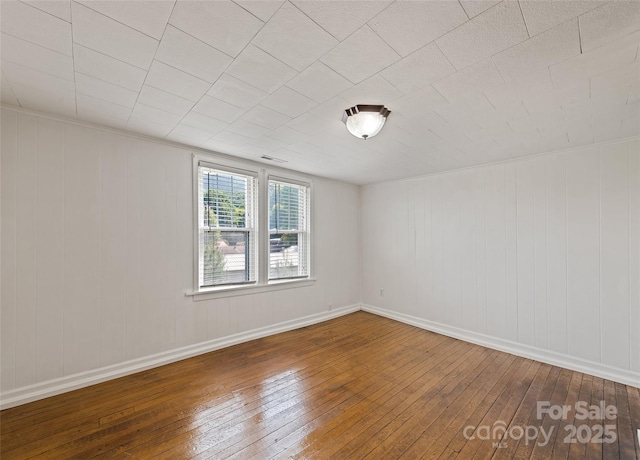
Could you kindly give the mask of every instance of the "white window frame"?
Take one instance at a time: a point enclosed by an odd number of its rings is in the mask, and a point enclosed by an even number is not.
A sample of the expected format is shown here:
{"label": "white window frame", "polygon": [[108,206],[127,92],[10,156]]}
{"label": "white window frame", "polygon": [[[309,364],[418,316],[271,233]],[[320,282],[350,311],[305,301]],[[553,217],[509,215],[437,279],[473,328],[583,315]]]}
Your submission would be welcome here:
{"label": "white window frame", "polygon": [[[258,277],[258,251],[260,246],[259,237],[259,196],[258,194],[259,174],[253,171],[225,166],[214,163],[204,160],[198,160],[196,168],[196,195],[197,213],[196,220],[197,224],[198,240],[196,245],[198,248],[198,275],[197,282],[198,290],[205,290],[230,287],[238,285],[252,285],[256,284]],[[202,286],[200,282],[202,277],[201,269],[202,265],[200,258],[201,251],[200,244],[200,209],[201,205],[200,186],[200,169],[201,167],[233,175],[253,178],[254,183],[252,193],[254,195],[252,200],[246,203],[246,215],[245,220],[249,225],[243,228],[228,227],[218,227],[221,232],[229,231],[246,232],[251,243],[247,258],[249,266],[253,268],[254,279],[233,283],[228,283],[210,286]]]}
{"label": "white window frame", "polygon": [[282,183],[289,184],[306,188],[306,225],[304,230],[290,233],[305,233],[306,242],[305,253],[307,268],[307,275],[299,276],[288,278],[278,278],[270,279],[270,267],[267,267],[267,277],[271,283],[300,279],[306,279],[310,277],[311,273],[311,254],[310,249],[312,245],[311,242],[312,235],[311,228],[311,183],[284,177],[280,175],[268,175],[267,180],[267,192],[266,196],[267,218],[267,230],[266,228],[267,238],[266,244],[267,250],[267,260],[270,264],[270,238],[273,233],[270,228],[269,215],[269,193],[268,188],[269,182],[274,181]]}
{"label": "white window frame", "polygon": [[[310,286],[314,284],[313,271],[313,247],[312,243],[313,231],[313,182],[306,177],[294,173],[276,174],[267,169],[228,160],[222,161],[215,157],[193,153],[192,175],[193,189],[192,195],[193,203],[192,211],[193,235],[193,289],[185,292],[185,296],[191,296],[194,301],[198,301],[278,290]],[[204,288],[200,288],[199,203],[198,168],[200,164],[211,168],[233,173],[256,176],[257,185],[257,193],[255,198],[257,209],[256,231],[257,235],[256,261],[256,281],[248,284],[224,285]],[[299,278],[269,280],[269,237],[268,204],[268,183],[269,179],[300,185],[308,187],[308,258],[308,276]]]}

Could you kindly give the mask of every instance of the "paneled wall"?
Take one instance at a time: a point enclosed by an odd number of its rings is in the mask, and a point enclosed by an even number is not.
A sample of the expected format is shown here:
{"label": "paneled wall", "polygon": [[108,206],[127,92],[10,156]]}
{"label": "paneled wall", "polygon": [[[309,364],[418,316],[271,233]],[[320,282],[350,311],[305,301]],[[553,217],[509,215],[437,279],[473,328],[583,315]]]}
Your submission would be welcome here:
{"label": "paneled wall", "polygon": [[363,268],[362,279],[362,303],[458,331],[460,336],[484,337],[486,342],[498,342],[549,356],[566,356],[568,361],[587,363],[637,376],[640,371],[640,298],[639,294],[640,228],[640,147],[637,139],[584,148],[414,179],[366,186],[362,189]]}
{"label": "paneled wall", "polygon": [[190,150],[102,130],[2,109],[1,182],[1,353],[0,388],[4,394],[37,384],[272,325],[323,312],[359,303],[359,187],[313,177],[313,268],[316,281],[313,286],[197,302],[184,294],[193,288],[192,158]]}

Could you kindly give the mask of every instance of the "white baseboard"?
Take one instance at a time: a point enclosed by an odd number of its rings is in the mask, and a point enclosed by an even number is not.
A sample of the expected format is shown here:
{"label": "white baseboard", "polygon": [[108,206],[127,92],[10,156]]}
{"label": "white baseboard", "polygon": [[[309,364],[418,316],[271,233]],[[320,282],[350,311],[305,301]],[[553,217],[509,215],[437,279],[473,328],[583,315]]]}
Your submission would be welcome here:
{"label": "white baseboard", "polygon": [[15,389],[0,394],[0,409],[5,409],[117,378],[256,339],[296,329],[325,321],[361,310],[437,333],[479,345],[568,369],[589,374],[631,386],[640,387],[640,373],[616,368],[570,356],[549,351],[470,331],[377,307],[357,304],[323,312],[261,328],[235,334],[221,338],[164,352],[141,358]]}
{"label": "white baseboard", "polygon": [[8,391],[0,395],[0,409],[5,409],[106,381],[185,359],[241,343],[318,323],[361,310],[360,305],[351,305],[330,311],[319,313],[261,328],[235,334],[218,339],[184,347],[125,362],[68,376],[63,377]]}
{"label": "white baseboard", "polygon": [[549,364],[588,374],[635,387],[640,387],[640,373],[617,368],[567,355],[554,352],[478,333],[439,323],[381,308],[362,304],[362,310],[368,312],[427,330],[461,340]]}

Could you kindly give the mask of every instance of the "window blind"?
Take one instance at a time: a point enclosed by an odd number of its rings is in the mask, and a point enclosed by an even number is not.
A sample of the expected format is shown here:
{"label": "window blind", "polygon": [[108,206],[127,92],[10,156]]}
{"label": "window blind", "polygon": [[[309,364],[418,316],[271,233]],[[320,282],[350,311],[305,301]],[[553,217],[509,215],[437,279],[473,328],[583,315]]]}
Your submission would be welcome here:
{"label": "window blind", "polygon": [[199,259],[200,287],[208,287],[233,284],[253,283],[256,279],[256,212],[257,180],[255,176],[200,164],[198,168],[198,178],[199,240],[200,255]]}
{"label": "window blind", "polygon": [[269,180],[268,186],[269,192],[269,280],[307,277],[309,273],[309,186],[296,184],[278,180]]}

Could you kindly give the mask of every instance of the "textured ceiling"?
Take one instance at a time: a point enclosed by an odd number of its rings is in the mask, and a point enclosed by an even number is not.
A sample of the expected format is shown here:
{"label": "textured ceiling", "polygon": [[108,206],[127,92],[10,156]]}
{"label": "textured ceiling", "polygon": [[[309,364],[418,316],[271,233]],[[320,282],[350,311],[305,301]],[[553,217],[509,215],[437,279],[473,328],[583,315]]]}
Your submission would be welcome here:
{"label": "textured ceiling", "polygon": [[[284,167],[356,183],[366,183],[457,168],[640,134],[640,57],[640,1],[542,1],[538,0],[476,1],[297,0],[131,1],[31,1],[1,0],[2,103],[141,133],[257,161],[265,154],[287,161]],[[357,104],[385,104],[392,112],[381,134],[365,142],[351,136],[340,121],[344,108]]]}

